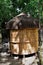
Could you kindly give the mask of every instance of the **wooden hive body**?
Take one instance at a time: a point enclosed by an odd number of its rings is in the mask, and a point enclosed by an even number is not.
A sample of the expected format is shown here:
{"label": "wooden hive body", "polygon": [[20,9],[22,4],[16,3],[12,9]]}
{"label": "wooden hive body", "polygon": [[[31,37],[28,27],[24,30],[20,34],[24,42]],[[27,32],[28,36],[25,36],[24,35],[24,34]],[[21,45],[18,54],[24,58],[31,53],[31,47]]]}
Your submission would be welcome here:
{"label": "wooden hive body", "polygon": [[[24,54],[29,54],[36,53],[38,50],[38,28],[27,28],[29,29],[17,30],[11,30],[10,33],[10,40],[11,48],[11,52],[14,54],[21,54],[19,55]],[[24,52],[23,53],[23,51],[24,51]]]}

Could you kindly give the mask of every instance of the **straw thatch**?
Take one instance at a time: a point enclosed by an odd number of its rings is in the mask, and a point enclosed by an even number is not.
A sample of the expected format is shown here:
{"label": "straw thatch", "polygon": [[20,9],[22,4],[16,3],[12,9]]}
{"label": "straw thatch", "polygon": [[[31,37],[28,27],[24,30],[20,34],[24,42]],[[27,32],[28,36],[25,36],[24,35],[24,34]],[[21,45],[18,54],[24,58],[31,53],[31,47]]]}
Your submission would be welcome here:
{"label": "straw thatch", "polygon": [[21,13],[21,14],[14,17],[9,21],[8,21],[6,25],[6,29],[17,29],[30,28],[38,28],[39,27],[39,23],[38,19],[34,19],[34,18],[23,13]]}

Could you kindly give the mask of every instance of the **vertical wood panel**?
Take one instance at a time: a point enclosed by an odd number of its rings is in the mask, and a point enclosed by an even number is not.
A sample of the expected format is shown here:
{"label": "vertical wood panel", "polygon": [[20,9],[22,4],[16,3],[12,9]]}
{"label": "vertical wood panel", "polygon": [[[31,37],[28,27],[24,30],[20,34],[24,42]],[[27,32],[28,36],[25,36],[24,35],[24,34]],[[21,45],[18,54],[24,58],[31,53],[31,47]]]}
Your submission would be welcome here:
{"label": "vertical wood panel", "polygon": [[[19,54],[22,54],[22,51],[25,50],[26,51],[27,49],[29,54],[29,52],[32,53],[33,49],[35,53],[36,52],[38,51],[38,29],[37,28],[35,29],[27,29],[15,31],[15,30],[10,32],[10,42],[12,42],[11,45],[11,51],[13,52],[17,51],[14,49],[13,43],[15,43],[19,45]],[[13,39],[14,39],[14,40],[13,41]],[[28,43],[28,44],[27,45],[27,43]],[[30,46],[30,47],[29,48],[29,46]]]}

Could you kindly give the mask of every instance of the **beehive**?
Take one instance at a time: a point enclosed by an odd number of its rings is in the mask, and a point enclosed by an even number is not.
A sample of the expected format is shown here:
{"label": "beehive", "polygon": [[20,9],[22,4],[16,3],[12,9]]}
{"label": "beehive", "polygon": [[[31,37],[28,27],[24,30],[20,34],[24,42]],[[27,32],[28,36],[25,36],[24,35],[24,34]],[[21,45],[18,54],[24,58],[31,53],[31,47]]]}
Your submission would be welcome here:
{"label": "beehive", "polygon": [[26,54],[24,55],[35,53],[38,51],[38,45],[39,41],[38,40],[38,36],[39,24],[38,19],[34,19],[34,18],[23,13],[21,14],[17,16],[16,16],[8,22],[6,26],[8,26],[5,28],[10,30],[10,50],[12,54],[16,54],[19,55],[17,54],[21,55]]}

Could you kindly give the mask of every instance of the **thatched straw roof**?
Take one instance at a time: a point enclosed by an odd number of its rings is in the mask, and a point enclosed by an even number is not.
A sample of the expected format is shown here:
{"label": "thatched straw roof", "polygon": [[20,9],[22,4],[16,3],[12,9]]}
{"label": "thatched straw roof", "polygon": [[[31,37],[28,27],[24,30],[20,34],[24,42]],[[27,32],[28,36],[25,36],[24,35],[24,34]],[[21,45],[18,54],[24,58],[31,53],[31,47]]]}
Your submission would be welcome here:
{"label": "thatched straw roof", "polygon": [[31,28],[38,28],[39,27],[39,23],[38,19],[34,19],[34,18],[23,13],[21,13],[21,14],[14,17],[9,21],[8,21],[6,25],[6,29],[18,29]]}

